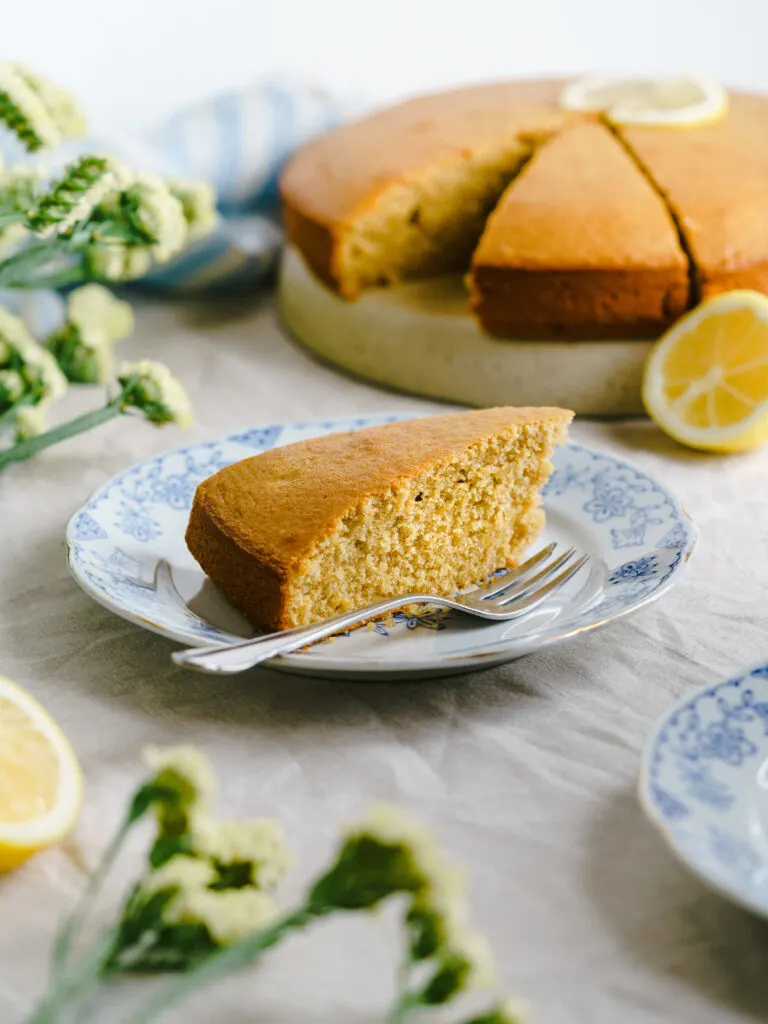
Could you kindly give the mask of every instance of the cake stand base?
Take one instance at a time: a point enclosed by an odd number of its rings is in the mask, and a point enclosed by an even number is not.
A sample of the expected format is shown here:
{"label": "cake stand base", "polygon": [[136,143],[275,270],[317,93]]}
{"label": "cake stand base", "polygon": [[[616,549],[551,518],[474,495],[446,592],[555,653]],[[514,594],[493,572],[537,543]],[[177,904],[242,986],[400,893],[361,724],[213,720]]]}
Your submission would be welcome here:
{"label": "cake stand base", "polygon": [[570,408],[579,415],[610,416],[642,414],[640,392],[643,365],[653,342],[640,340],[603,341],[502,341],[483,333],[468,309],[467,293],[460,278],[453,277],[370,291],[353,303],[340,299],[313,276],[295,250],[288,248],[284,254],[279,275],[278,304],[285,327],[304,345],[329,362],[373,382],[418,395],[482,407],[505,405],[552,405]]}

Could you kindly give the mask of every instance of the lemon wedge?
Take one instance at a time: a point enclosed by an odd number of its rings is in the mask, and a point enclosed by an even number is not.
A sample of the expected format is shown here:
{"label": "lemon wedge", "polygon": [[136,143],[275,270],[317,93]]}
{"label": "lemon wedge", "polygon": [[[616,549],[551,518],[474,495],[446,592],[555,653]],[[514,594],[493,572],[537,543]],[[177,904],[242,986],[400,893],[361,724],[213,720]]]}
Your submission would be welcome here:
{"label": "lemon wedge", "polygon": [[667,433],[685,445],[707,451],[734,452],[749,451],[768,442],[768,298],[760,293],[749,291],[733,291],[710,299],[682,318],[659,339],[650,353],[644,369],[643,400],[648,414]]}
{"label": "lemon wedge", "polygon": [[589,112],[602,112],[612,122],[619,125],[646,125],[682,127],[712,123],[723,118],[728,110],[727,92],[717,83],[701,77],[688,75],[671,78],[637,78],[615,79],[596,77],[582,79],[567,86],[561,96],[561,105],[567,109]]}
{"label": "lemon wedge", "polygon": [[4,677],[0,676],[0,871],[15,867],[36,852],[58,841],[70,830],[78,814],[82,798],[82,776],[76,757],[68,741],[50,715],[32,696]]}

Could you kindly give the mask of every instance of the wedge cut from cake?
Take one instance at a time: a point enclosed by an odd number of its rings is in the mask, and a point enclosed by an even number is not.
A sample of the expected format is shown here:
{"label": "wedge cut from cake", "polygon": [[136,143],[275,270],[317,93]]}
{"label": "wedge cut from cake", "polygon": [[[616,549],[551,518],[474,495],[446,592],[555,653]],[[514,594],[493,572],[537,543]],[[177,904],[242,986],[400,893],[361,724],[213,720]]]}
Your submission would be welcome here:
{"label": "wedge cut from cake", "polygon": [[526,337],[608,338],[655,336],[687,310],[689,287],[688,263],[680,244],[674,222],[664,203],[619,140],[603,125],[585,124],[570,128],[544,144],[509,188],[490,217],[472,261],[471,282],[474,309],[485,329],[494,334]]}
{"label": "wedge cut from cake", "polygon": [[768,101],[763,97],[735,93],[731,97],[728,117],[716,124],[680,130],[639,127],[621,129],[622,135],[673,212],[694,268],[697,300],[735,289],[748,289],[768,293]]}
{"label": "wedge cut from cake", "polygon": [[556,408],[494,408],[405,421],[348,433],[333,434],[273,449],[222,469],[197,487],[186,536],[189,549],[204,571],[230,601],[259,630],[277,630],[310,623],[384,598],[416,591],[446,595],[480,582],[492,572],[517,564],[544,524],[540,490],[551,472],[550,458],[556,446],[564,441],[572,413]]}
{"label": "wedge cut from cake", "polygon": [[561,82],[531,81],[480,86],[416,98],[337,129],[307,145],[288,163],[280,182],[286,232],[318,277],[344,297],[353,300],[363,289],[404,280],[465,271],[488,214],[538,142],[582,115],[558,109]]}

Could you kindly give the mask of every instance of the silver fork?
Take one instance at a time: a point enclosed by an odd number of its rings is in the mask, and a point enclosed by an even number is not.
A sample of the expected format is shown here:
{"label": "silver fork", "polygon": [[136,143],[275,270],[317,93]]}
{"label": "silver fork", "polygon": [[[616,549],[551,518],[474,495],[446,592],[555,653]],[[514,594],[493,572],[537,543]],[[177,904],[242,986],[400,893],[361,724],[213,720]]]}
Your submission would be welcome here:
{"label": "silver fork", "polygon": [[401,595],[312,624],[265,635],[233,644],[193,648],[173,653],[172,658],[176,664],[203,672],[217,674],[232,674],[247,670],[274,656],[291,652],[368,620],[407,605],[430,604],[455,610],[488,620],[505,621],[521,618],[542,604],[577,574],[590,558],[586,553],[575,559],[577,549],[571,548],[553,559],[557,544],[552,543],[503,576],[463,594],[450,598],[419,593]]}

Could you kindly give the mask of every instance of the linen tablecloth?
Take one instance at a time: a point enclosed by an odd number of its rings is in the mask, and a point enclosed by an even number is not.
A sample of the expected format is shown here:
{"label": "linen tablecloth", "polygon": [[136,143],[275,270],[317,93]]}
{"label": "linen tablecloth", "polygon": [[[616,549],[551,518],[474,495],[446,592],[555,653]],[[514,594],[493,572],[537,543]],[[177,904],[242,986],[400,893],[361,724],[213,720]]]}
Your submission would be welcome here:
{"label": "linen tablecloth", "polygon": [[[63,539],[66,520],[93,489],[134,460],[182,442],[173,428],[158,432],[138,421],[121,421],[8,470],[0,479],[0,670],[43,700],[70,736],[84,767],[88,787],[84,809],[74,839],[0,880],[0,1023],[19,1022],[43,983],[47,948],[58,914],[68,907],[140,775],[139,752],[146,743],[193,743],[205,748],[223,777],[222,809],[236,815],[277,815],[284,820],[297,859],[288,895],[325,862],[341,824],[375,798],[400,803],[427,819],[451,854],[469,865],[474,916],[497,950],[503,985],[530,998],[540,1024],[626,1024],[751,1021],[768,1018],[768,926],[705,890],[677,864],[641,813],[634,791],[641,747],[653,722],[681,693],[768,657],[768,452],[725,459],[685,452],[644,422],[576,423],[574,439],[633,460],[677,490],[701,530],[700,548],[681,584],[662,601],[611,628],[484,673],[418,683],[329,682],[295,678],[262,670],[221,681],[180,671],[169,662],[172,644],[115,617],[89,600],[67,575]],[[439,407],[351,380],[316,362],[282,336],[267,296],[232,303],[145,305],[135,338],[122,347],[126,359],[143,353],[168,362],[188,386],[199,414],[192,438],[211,438],[244,425]],[[397,950],[395,922],[384,917],[340,920],[285,944],[257,969],[212,989],[168,1016],[169,1021],[290,1024],[371,1024],[382,1019],[392,991]],[[70,412],[93,402],[80,391],[67,398]],[[119,1022],[121,995],[99,1020]],[[118,876],[130,875],[130,855]]]}

